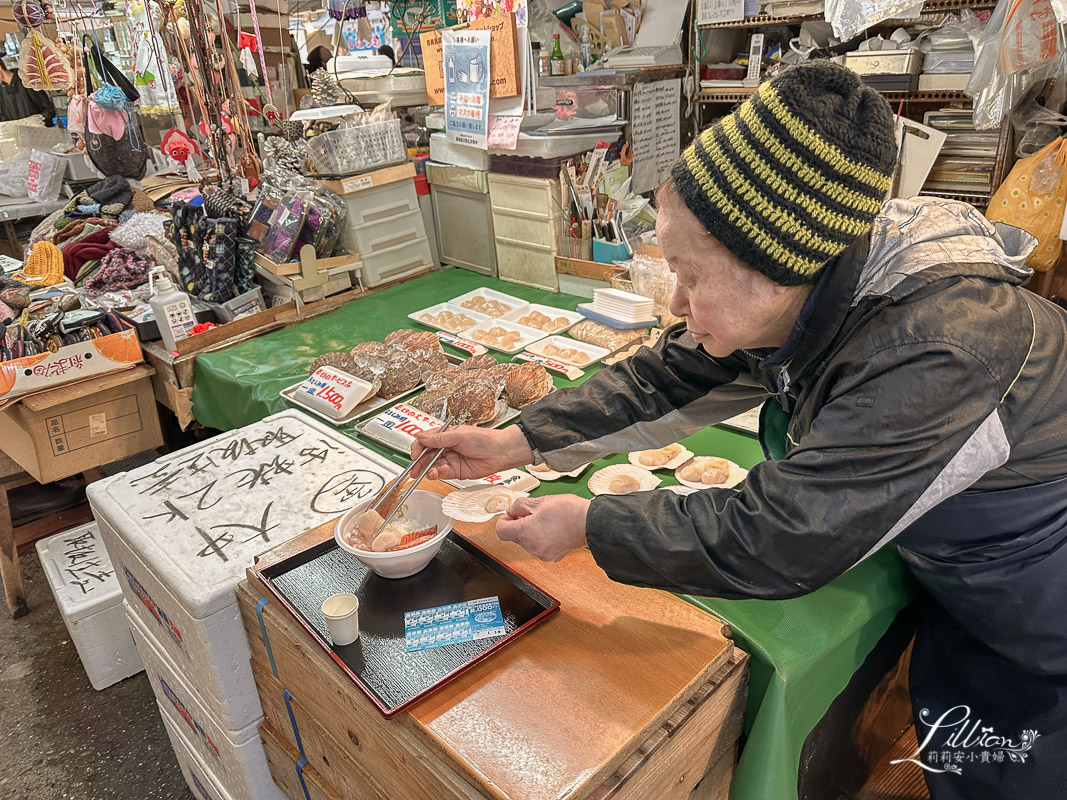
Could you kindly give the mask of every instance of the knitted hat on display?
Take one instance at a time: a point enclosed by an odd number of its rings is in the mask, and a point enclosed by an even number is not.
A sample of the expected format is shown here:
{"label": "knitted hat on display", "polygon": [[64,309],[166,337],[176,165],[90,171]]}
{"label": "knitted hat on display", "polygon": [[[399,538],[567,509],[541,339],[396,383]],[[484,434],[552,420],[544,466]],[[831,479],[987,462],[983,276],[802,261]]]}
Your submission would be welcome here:
{"label": "knitted hat on display", "polygon": [[32,251],[23,268],[22,273],[29,278],[35,279],[32,285],[45,286],[51,286],[63,281],[64,275],[64,263],[63,254],[58,247],[51,243],[42,241],[35,244]]}
{"label": "knitted hat on display", "polygon": [[86,192],[92,199],[103,206],[118,206],[115,216],[130,203],[133,197],[133,192],[126,178],[119,175],[112,175],[89,187]]}
{"label": "knitted hat on display", "polygon": [[821,269],[860,236],[867,236],[891,184],[897,154],[893,115],[887,101],[875,90],[864,85],[856,73],[826,60],[812,60],[784,70],[776,79],[762,83],[756,94],[730,114],[702,131],[671,169],[672,182],[683,200],[707,231],[744,262],[781,285],[798,285],[815,281]]}

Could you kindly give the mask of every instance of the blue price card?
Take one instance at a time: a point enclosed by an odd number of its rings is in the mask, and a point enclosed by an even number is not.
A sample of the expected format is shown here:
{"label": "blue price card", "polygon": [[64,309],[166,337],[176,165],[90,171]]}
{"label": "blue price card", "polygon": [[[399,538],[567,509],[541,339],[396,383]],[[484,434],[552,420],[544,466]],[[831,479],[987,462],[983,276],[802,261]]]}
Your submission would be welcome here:
{"label": "blue price card", "polygon": [[406,651],[411,652],[463,642],[506,635],[507,630],[504,624],[498,597],[490,597],[433,608],[406,612],[404,616],[406,645]]}

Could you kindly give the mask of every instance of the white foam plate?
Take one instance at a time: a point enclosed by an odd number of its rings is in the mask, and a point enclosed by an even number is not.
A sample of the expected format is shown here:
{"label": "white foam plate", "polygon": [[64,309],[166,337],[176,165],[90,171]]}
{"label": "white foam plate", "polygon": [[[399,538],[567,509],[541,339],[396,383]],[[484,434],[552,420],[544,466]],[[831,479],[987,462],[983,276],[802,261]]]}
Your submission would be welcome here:
{"label": "white foam plate", "polygon": [[731,460],[729,463],[729,473],[726,482],[719,484],[707,485],[702,483],[683,480],[679,477],[676,469],[675,478],[684,486],[698,490],[714,488],[733,488],[740,484],[747,476],[748,471],[742,468]]}
{"label": "white foam plate", "polygon": [[[605,348],[583,342],[563,336],[549,336],[527,347],[530,352],[544,357],[550,358],[580,367],[587,367],[609,355],[611,351]],[[569,349],[579,350],[588,356],[588,360],[581,363],[577,360],[568,358],[558,355],[552,355],[544,351],[550,346]]]}
{"label": "white foam plate", "polygon": [[520,318],[528,315],[535,310],[553,319],[564,317],[569,321],[565,326],[551,330],[543,331],[546,335],[561,333],[583,319],[582,315],[576,312],[537,304],[529,304],[527,308],[505,314],[501,319],[522,324]]}
{"label": "white foam plate", "polygon": [[635,466],[651,471],[660,470],[672,470],[676,469],[694,457],[694,453],[684,448],[673,458],[665,464],[660,466],[650,466],[640,463],[639,457],[644,451],[635,451],[628,454],[628,461]]}
{"label": "white foam plate", "polygon": [[496,300],[510,305],[510,309],[499,316],[504,316],[519,310],[529,307],[529,303],[516,297],[488,288],[479,288],[468,292],[448,301],[449,304],[462,307],[462,303],[467,300],[476,296],[481,296],[486,299]]}
{"label": "white foam plate", "polygon": [[[543,332],[519,324],[498,318],[491,319],[467,329],[459,334],[464,338],[490,349],[509,354],[514,354],[520,352],[547,335]],[[500,345],[494,346],[474,337],[474,333],[484,333],[495,327],[499,327],[507,331],[516,331],[522,335],[514,347],[506,349]]]}
{"label": "white foam plate", "polygon": [[487,315],[457,306],[450,303],[438,303],[438,304],[407,314],[408,318],[421,325],[433,329],[444,330],[456,335],[472,326],[466,325],[459,327],[453,327],[438,325],[432,322],[424,322],[419,317],[425,314],[435,316],[443,311],[448,311],[465,314],[477,324],[493,319]]}

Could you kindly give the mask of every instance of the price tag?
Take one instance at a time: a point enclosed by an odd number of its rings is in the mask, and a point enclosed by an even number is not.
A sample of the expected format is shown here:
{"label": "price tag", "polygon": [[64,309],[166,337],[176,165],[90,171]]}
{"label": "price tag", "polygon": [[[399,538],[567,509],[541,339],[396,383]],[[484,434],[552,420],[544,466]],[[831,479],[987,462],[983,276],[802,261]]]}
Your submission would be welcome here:
{"label": "price tag", "polygon": [[483,346],[471,341],[463,339],[453,334],[438,330],[435,334],[441,342],[465,351],[473,355],[479,355],[487,353],[487,349]]}
{"label": "price tag", "polygon": [[362,430],[369,436],[392,446],[405,453],[409,453],[418,433],[444,426],[444,421],[402,403],[399,403],[383,411],[363,424]]}
{"label": "price tag", "polygon": [[518,491],[530,491],[540,486],[540,480],[528,473],[517,469],[510,469],[478,480],[448,480],[444,482],[461,489],[476,486],[492,486],[505,487]]}
{"label": "price tag", "polygon": [[373,388],[371,384],[359,378],[342,371],[323,366],[305,380],[293,393],[293,399],[308,407],[316,409],[332,419],[340,419],[351,413],[371,392]]}
{"label": "price tag", "polygon": [[563,375],[571,380],[576,380],[585,375],[584,371],[576,366],[535,354],[525,350],[514,359],[527,361],[539,364],[543,366],[548,370],[556,372]]}

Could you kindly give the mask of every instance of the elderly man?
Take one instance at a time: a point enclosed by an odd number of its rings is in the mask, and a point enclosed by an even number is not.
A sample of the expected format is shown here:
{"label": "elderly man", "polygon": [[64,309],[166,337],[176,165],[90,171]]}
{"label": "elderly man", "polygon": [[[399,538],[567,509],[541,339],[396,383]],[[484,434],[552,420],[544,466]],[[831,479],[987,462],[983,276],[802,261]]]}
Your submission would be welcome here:
{"label": "elderly man", "polygon": [[[554,496],[518,501],[497,526],[499,535],[550,561],[586,544],[607,575],[620,582],[726,598],[789,598],[813,591],[886,545],[894,545],[927,594],[911,665],[911,687],[921,759],[934,800],[1060,797],[1067,785],[1067,444],[1067,315],[1021,287],[1033,238],[1019,229],[992,224],[968,204],[932,199],[898,200],[882,206],[896,161],[892,114],[884,99],[848,71],[823,61],[791,68],[697,138],[660,191],[659,243],[678,280],[671,310],[686,322],[667,331],[656,346],[523,410],[518,425],[498,432],[466,428],[421,436],[417,447],[447,449],[433,476],[469,478],[540,460],[563,472],[605,454],[664,445],[763,402],[760,434],[770,459],[753,468],[742,491],[709,488],[685,497],[662,491],[594,498]],[[943,765],[926,758],[931,750],[962,750],[966,762]]]}

